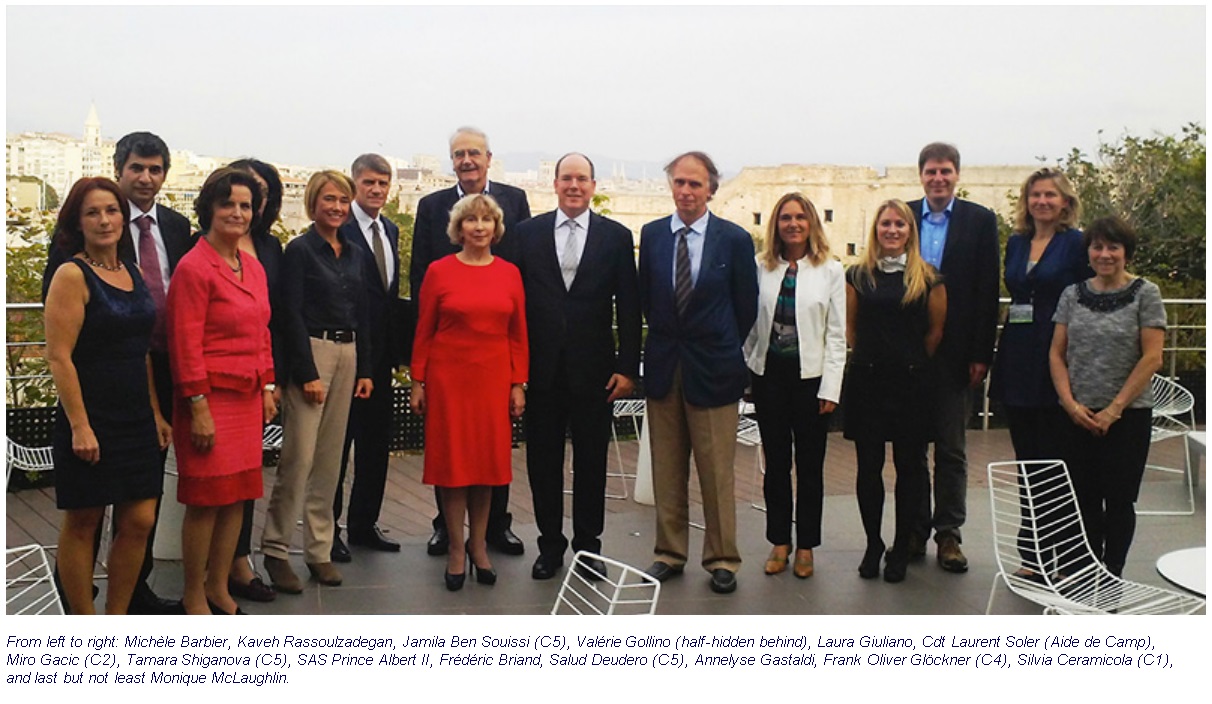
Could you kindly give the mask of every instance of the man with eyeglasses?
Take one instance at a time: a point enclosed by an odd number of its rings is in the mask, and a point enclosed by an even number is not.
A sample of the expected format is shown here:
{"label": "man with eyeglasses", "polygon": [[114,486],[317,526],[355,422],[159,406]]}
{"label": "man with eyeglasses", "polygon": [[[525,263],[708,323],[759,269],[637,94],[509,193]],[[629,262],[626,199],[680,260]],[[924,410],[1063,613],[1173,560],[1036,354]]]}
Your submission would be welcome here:
{"label": "man with eyeglasses", "polygon": [[[506,234],[493,251],[507,260],[515,261],[514,241],[510,233],[513,226],[531,217],[526,193],[519,188],[489,181],[488,172],[492,156],[485,133],[478,129],[464,126],[455,131],[449,142],[452,166],[458,181],[455,186],[427,195],[419,201],[415,220],[410,270],[411,297],[416,307],[426,269],[431,263],[443,257],[460,251],[460,247],[452,243],[447,234],[450,210],[464,195],[484,193],[494,198],[503,211]],[[512,515],[508,513],[509,485],[493,487],[487,537],[488,544],[505,554],[520,555],[524,553],[524,545],[511,530]],[[433,520],[434,531],[427,545],[427,553],[434,556],[445,555],[450,547],[441,506],[441,500],[437,500],[438,514]],[[440,489],[435,486],[435,500]]]}

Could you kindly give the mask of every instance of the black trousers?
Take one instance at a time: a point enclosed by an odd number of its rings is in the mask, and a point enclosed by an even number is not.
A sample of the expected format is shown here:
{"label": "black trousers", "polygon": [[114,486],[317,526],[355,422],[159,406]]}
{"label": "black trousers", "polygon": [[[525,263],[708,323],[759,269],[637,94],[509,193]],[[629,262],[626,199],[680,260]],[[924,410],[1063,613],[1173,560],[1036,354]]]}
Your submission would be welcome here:
{"label": "black trousers", "polygon": [[572,522],[572,550],[602,551],[600,536],[604,527],[606,475],[612,413],[606,390],[577,394],[565,388],[529,391],[525,421],[527,468],[539,533],[538,546],[542,555],[561,556],[570,544],[563,533],[565,437],[571,431],[573,477]]}
{"label": "black trousers", "polygon": [[347,527],[350,533],[369,533],[378,521],[385,492],[392,430],[393,408],[392,370],[390,364],[380,363],[372,370],[373,392],[368,399],[352,399],[340,468],[340,476],[334,498],[334,525],[339,525],[344,501],[344,484],[352,443],[354,459],[354,477],[349,500]]}
{"label": "black trousers", "polygon": [[[919,511],[920,494],[928,471],[925,459],[926,442],[918,440],[893,440],[893,458],[896,471],[895,495],[896,509],[894,551],[907,552],[909,535],[915,530]],[[855,439],[857,466],[856,491],[861,517],[869,548],[882,544],[881,527],[885,493],[882,475],[885,457],[885,442],[881,439]]]}
{"label": "black trousers", "polygon": [[1138,496],[1148,455],[1151,435],[1151,409],[1129,409],[1124,410],[1120,419],[1113,424],[1105,436],[1098,437],[1071,423],[1067,427],[1067,459],[1089,544],[1095,553],[1114,574],[1121,574],[1135,532],[1136,520],[1134,505]]}
{"label": "black trousers", "polygon": [[[1011,440],[1018,461],[1064,459],[1064,437],[1067,425],[1073,425],[1059,405],[1038,408],[1009,406],[1005,407]],[[1023,500],[1020,522],[1019,549],[1023,567],[1040,574],[1055,572],[1058,565],[1064,564],[1069,556],[1054,554],[1053,546],[1058,542],[1072,536],[1067,530],[1062,534],[1050,526],[1060,516],[1046,507],[1037,507],[1038,526],[1034,525]],[[1027,471],[1034,472],[1032,479],[1037,482],[1047,482],[1053,478],[1042,473],[1059,472],[1059,468],[1029,467]],[[1035,549],[1031,536],[1039,531],[1039,550]]]}
{"label": "black trousers", "polygon": [[794,503],[797,549],[811,549],[820,545],[823,502],[823,471],[830,414],[820,414],[818,396],[821,378],[801,379],[798,359],[767,355],[765,375],[752,375],[752,387],[766,468],[763,485],[766,508],[766,538],[773,545],[791,545],[793,502],[791,473],[793,457],[796,472]]}

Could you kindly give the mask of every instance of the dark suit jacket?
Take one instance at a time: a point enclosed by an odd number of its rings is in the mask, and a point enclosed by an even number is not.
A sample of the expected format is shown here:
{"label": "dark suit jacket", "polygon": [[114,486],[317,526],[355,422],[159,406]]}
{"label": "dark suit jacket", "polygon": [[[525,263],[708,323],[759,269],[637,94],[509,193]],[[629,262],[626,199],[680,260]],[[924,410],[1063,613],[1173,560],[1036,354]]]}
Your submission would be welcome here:
{"label": "dark suit jacket", "polygon": [[361,248],[366,255],[362,259],[365,264],[363,274],[368,308],[369,332],[373,368],[377,370],[394,366],[399,362],[400,356],[397,326],[393,321],[398,312],[396,308],[399,292],[399,227],[385,217],[379,217],[390,244],[389,259],[387,263],[391,284],[387,291],[383,288],[374,255],[356,218],[352,212],[340,229],[342,236],[355,247]]}
{"label": "dark suit jacket", "polygon": [[[414,227],[410,273],[410,287],[411,297],[415,305],[426,270],[431,263],[445,256],[460,251],[460,247],[451,243],[446,231],[450,212],[459,199],[457,185],[425,196],[418,204]],[[513,263],[517,258],[509,234],[512,227],[531,216],[526,193],[518,188],[491,181],[489,185],[490,194],[502,208],[506,234],[492,251]]]}
{"label": "dark suit jacket", "polygon": [[[573,284],[566,291],[560,268],[554,239],[555,210],[522,222],[510,232],[516,246],[516,263],[522,275],[525,292],[530,355],[529,386],[544,390],[554,387],[562,365],[569,388],[576,393],[602,392],[612,373],[638,378],[641,330],[639,295],[632,232],[622,225],[590,211],[584,249]],[[613,327],[615,313],[618,321],[617,357]]]}
{"label": "dark suit jacket", "polygon": [[[947,295],[947,310],[943,338],[935,356],[940,371],[951,376],[956,383],[967,384],[969,363],[992,363],[998,315],[999,271],[998,261],[999,249],[996,216],[988,208],[957,198],[953,208],[940,268]],[[907,204],[915,216],[920,233],[922,198]]]}
{"label": "dark suit jacket", "polygon": [[699,275],[689,302],[685,320],[679,320],[674,300],[673,269],[675,238],[671,231],[671,216],[646,224],[641,232],[639,274],[642,307],[649,326],[644,359],[644,379],[646,396],[663,399],[670,391],[675,369],[680,362],[684,397],[689,404],[705,407],[717,407],[736,402],[750,381],[741,346],[757,316],[758,287],[753,241],[745,230],[712,214],[708,221]]}
{"label": "dark suit jacket", "polygon": [[[170,275],[183,255],[192,248],[191,228],[189,220],[179,213],[162,205],[156,204],[156,218],[169,260]],[[68,257],[53,243],[48,252],[48,259],[42,283],[42,297],[44,302],[54,273]],[[139,244],[135,242],[134,246],[136,250]]]}

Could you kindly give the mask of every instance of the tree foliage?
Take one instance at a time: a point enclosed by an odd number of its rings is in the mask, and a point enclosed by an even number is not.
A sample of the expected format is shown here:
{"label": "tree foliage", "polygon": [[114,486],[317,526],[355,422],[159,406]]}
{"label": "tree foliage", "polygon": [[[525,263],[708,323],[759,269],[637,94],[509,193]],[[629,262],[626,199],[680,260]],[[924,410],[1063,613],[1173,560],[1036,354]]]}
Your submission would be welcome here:
{"label": "tree foliage", "polygon": [[400,293],[401,297],[410,297],[410,288],[409,275],[415,218],[411,212],[400,212],[398,200],[390,200],[382,210],[382,215],[397,225],[400,231],[399,269]]}
{"label": "tree foliage", "polygon": [[1126,135],[1113,142],[1100,142],[1096,155],[1091,158],[1076,148],[1059,163],[1077,190],[1083,206],[1085,224],[1106,215],[1119,215],[1137,231],[1139,241],[1132,270],[1158,284],[1167,296],[1205,298],[1206,291],[1206,148],[1204,127],[1195,122],[1183,127],[1180,135],[1155,134],[1149,137]]}

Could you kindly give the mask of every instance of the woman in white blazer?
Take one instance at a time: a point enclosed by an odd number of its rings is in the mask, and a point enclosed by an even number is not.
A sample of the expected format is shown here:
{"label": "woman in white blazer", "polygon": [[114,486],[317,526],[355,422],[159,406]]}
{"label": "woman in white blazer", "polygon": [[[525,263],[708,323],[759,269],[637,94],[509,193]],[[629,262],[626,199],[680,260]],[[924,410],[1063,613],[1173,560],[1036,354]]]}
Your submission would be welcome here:
{"label": "woman in white blazer", "polygon": [[823,467],[829,418],[839,400],[846,354],[845,278],[841,264],[831,256],[820,218],[814,205],[801,193],[788,193],[778,200],[768,225],[763,251],[757,256],[759,284],[758,318],[743,347],[751,378],[766,467],[763,490],[767,508],[767,538],[773,547],[764,568],[767,575],[785,572],[790,559],[793,506],[791,471],[793,454],[797,475],[794,503],[796,538],[793,573],[801,579],[813,575],[813,549],[820,544],[823,496]]}

